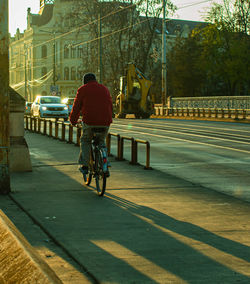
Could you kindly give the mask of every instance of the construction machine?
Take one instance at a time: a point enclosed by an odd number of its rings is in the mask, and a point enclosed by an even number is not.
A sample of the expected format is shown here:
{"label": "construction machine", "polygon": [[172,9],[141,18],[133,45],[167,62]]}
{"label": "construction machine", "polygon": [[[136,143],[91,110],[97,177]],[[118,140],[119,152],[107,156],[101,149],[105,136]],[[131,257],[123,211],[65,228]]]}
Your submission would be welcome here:
{"label": "construction machine", "polygon": [[129,63],[126,72],[126,76],[120,77],[120,90],[119,94],[116,99],[116,117],[121,118],[125,118],[127,114],[134,114],[135,118],[149,118],[153,111],[153,105],[151,101],[150,94],[150,88],[152,84],[152,81],[148,80],[144,75],[133,63]]}

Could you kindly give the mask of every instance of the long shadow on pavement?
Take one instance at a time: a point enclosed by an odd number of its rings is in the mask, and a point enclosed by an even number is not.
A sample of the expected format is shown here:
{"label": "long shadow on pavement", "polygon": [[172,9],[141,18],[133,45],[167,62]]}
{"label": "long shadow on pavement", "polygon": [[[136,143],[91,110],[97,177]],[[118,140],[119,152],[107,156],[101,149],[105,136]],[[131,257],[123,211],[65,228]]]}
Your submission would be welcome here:
{"label": "long shadow on pavement", "polygon": [[[249,283],[249,277],[226,266],[195,248],[173,236],[167,231],[163,231],[162,228],[197,241],[204,243],[221,251],[249,262],[250,249],[246,246],[219,236],[191,223],[183,222],[146,206],[136,204],[113,194],[107,193],[107,198],[100,198],[91,190],[86,190],[83,185],[70,177],[76,170],[75,166],[70,166],[66,174],[52,167],[39,168],[37,173],[40,178],[39,190],[32,191],[27,188],[24,192],[13,193],[14,197],[45,229],[89,271],[101,282],[132,283],[163,283],[167,280],[178,281],[182,280],[191,283],[206,281],[213,283],[234,283],[238,281]],[[52,184],[45,188],[42,183],[46,184],[53,176],[60,179],[63,184],[67,179],[67,188],[61,189]]]}
{"label": "long shadow on pavement", "polygon": [[[84,187],[76,165],[55,163],[54,167],[33,156],[33,162],[37,164],[32,173],[13,174],[14,190],[12,196],[61,246],[101,282],[112,283],[167,283],[171,281],[175,283],[234,283],[238,281],[242,283],[249,283],[249,262],[250,248],[238,242],[222,237],[215,233],[189,222],[180,221],[174,217],[147,206],[145,201],[148,197],[159,193],[156,188],[140,189],[141,196],[138,203],[133,197],[139,189],[124,188],[122,184],[118,185],[107,191],[106,197],[100,199],[94,191]],[[167,179],[161,191],[161,195],[169,197],[173,193]],[[64,149],[69,157],[73,157],[77,151],[72,146],[64,144]],[[236,267],[227,260],[231,258],[237,258],[241,265]],[[49,152],[58,147],[57,141],[51,140]],[[128,176],[132,179],[138,179],[137,172],[132,169]],[[52,151],[46,159],[56,163],[56,157]],[[113,171],[111,181],[119,178],[120,172]],[[60,161],[70,162],[70,158],[60,157]],[[47,137],[39,138],[39,143],[48,139]],[[47,153],[45,147],[42,153]],[[214,193],[214,200],[218,194]],[[146,180],[151,177],[142,177]],[[201,194],[205,196],[204,190]],[[189,194],[188,189],[185,195]],[[166,209],[168,205],[166,201]]]}

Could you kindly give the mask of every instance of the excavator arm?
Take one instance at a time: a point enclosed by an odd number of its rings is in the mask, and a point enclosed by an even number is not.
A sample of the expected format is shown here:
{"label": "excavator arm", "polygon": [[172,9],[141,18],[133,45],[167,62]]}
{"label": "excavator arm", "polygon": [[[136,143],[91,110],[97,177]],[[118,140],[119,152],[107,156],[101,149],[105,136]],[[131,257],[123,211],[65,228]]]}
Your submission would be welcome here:
{"label": "excavator arm", "polygon": [[124,117],[125,114],[129,114],[133,113],[137,118],[142,117],[144,118],[149,117],[152,111],[152,107],[150,101],[150,88],[152,84],[152,81],[148,80],[140,70],[131,62],[127,67],[126,76],[120,78],[120,93],[117,99],[118,113],[118,117]]}

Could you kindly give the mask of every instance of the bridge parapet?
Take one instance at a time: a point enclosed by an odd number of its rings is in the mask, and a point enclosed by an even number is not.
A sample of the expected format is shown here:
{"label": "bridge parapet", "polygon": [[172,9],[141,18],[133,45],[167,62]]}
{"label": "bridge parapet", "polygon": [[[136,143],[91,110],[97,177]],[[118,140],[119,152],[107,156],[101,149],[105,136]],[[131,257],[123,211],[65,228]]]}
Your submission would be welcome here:
{"label": "bridge parapet", "polygon": [[216,108],[223,109],[250,109],[250,96],[211,96],[209,97],[169,97],[168,100],[168,106],[171,108],[205,108],[218,109]]}

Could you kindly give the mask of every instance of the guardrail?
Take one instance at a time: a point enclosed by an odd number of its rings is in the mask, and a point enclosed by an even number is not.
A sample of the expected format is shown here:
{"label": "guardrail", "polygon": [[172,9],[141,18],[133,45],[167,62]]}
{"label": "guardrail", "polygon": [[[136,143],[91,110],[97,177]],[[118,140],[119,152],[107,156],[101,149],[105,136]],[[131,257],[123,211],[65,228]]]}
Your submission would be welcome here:
{"label": "guardrail", "polygon": [[107,144],[108,154],[110,154],[111,144],[111,138],[112,136],[117,137],[117,160],[124,160],[124,140],[131,141],[131,159],[130,164],[134,165],[138,164],[138,143],[145,144],[146,146],[146,162],[144,168],[144,169],[148,170],[153,168],[150,167],[150,144],[149,142],[145,140],[135,139],[133,137],[121,136],[119,134],[113,133],[109,133],[107,136]]}
{"label": "guardrail", "polygon": [[[68,143],[72,143],[78,146],[80,145],[80,140],[82,129],[82,127],[78,125],[77,126],[73,126],[70,124],[55,120],[34,117],[26,115],[25,118],[25,129],[34,132],[43,134],[59,140],[64,141]],[[130,164],[134,165],[138,164],[138,143],[145,144],[146,146],[146,160],[145,164],[144,169],[152,169],[150,166],[150,143],[145,140],[135,139],[131,137],[123,136],[119,134],[115,133],[108,133],[106,140],[108,155],[111,155],[111,137],[117,137],[117,160],[124,160],[124,141],[126,140],[131,141],[131,159]],[[76,132],[74,136],[74,128],[76,128]]]}
{"label": "guardrail", "polygon": [[211,118],[221,118],[236,119],[234,120],[241,119],[246,119],[250,118],[250,110],[248,109],[235,109],[213,108],[171,108],[159,106],[155,106],[155,115],[163,116],[167,116],[172,117],[170,116],[183,117],[190,117]]}

